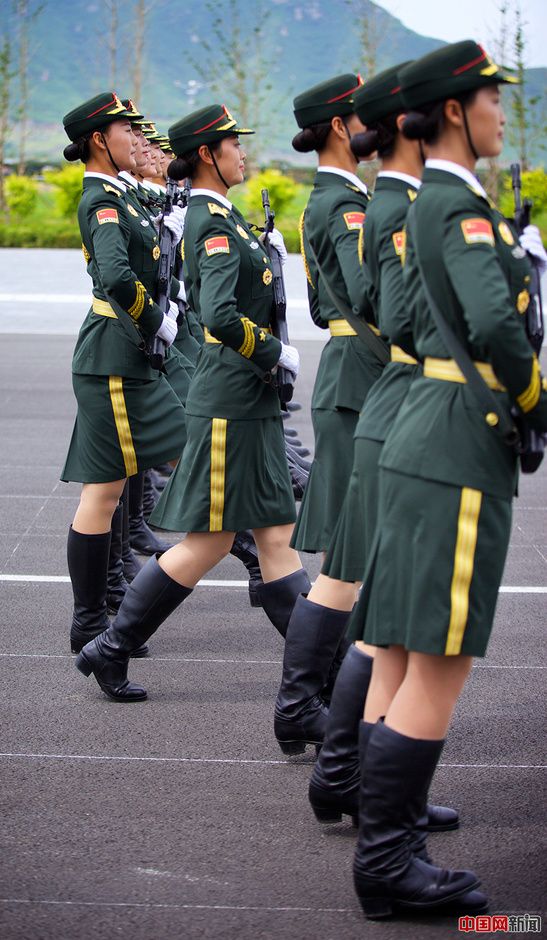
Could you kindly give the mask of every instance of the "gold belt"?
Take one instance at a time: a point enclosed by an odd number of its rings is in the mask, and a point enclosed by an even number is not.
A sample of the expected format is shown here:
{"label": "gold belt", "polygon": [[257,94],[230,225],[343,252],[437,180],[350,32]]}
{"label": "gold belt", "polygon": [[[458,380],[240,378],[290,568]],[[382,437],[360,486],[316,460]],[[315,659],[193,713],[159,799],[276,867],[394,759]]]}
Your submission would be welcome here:
{"label": "gold belt", "polygon": [[117,319],[117,316],[110,304],[95,297],[93,297],[92,309],[94,313],[104,316]]}
{"label": "gold belt", "polygon": [[396,362],[400,362],[408,364],[416,365],[418,364],[416,359],[406,353],[399,347],[395,345],[391,345],[391,361]]}
{"label": "gold belt", "polygon": [[[355,336],[357,335],[356,331],[352,328],[347,320],[343,319],[335,319],[328,321],[329,329],[332,336]],[[380,336],[380,331],[373,324],[367,323],[369,327],[376,335]]]}
{"label": "gold belt", "polygon": [[[454,359],[442,359],[430,357],[426,357],[424,364],[424,376],[459,383],[466,384],[467,380]],[[474,361],[474,365],[490,389],[497,391],[506,391],[505,387],[500,383],[494,372],[492,366],[488,363]]]}
{"label": "gold belt", "polygon": [[[206,327],[204,327],[205,341],[206,343],[210,343],[221,344],[221,341],[212,336],[212,335]],[[271,334],[272,331],[270,327],[260,327],[261,331]]]}

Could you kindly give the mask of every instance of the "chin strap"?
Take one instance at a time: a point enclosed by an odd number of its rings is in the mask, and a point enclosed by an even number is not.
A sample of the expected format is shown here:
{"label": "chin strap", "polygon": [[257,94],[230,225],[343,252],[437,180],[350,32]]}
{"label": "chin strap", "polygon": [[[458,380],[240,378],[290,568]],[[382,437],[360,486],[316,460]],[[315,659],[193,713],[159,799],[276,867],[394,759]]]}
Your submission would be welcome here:
{"label": "chin strap", "polygon": [[216,172],[226,189],[229,190],[230,188],[228,184],[220,172],[213,151],[209,149],[209,152],[211,156]]}
{"label": "chin strap", "polygon": [[462,103],[462,109],[464,124],[469,145],[472,153],[477,161],[479,158],[478,154],[473,144],[470,133],[466,113],[465,107]]}
{"label": "chin strap", "polygon": [[120,169],[119,168],[113,159],[106,140],[103,133],[101,131],[101,137],[106,148],[110,161],[112,165],[115,169],[118,175],[120,173]]}
{"label": "chin strap", "polygon": [[419,141],[419,147],[421,159],[424,166],[425,166],[426,158],[423,147],[423,142],[420,138]]}

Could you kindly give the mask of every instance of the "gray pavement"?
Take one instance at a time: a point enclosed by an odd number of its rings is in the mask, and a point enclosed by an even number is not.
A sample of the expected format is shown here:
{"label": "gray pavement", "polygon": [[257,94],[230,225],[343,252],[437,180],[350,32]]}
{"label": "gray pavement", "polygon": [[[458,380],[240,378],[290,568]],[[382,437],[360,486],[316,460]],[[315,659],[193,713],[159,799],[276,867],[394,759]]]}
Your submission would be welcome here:
{"label": "gray pavement", "polygon": [[[448,938],[459,934],[456,919],[415,918],[375,924],[364,920],[353,892],[351,870],[355,833],[349,823],[319,827],[306,800],[314,754],[310,748],[302,758],[284,759],[273,736],[273,707],[281,669],[283,644],[262,611],[249,608],[244,568],[232,557],[223,562],[151,639],[151,658],[131,663],[131,677],[149,688],[148,702],[124,706],[108,701],[95,684],[78,673],[68,649],[71,596],[65,557],[66,533],[78,500],[79,486],[58,482],[76,410],[69,381],[74,335],[88,301],[51,301],[51,294],[89,294],[80,253],[1,251],[0,255],[0,589],[2,620],[0,643],[0,794],[2,809],[0,865],[0,939],[5,940],[110,940],[121,935],[140,940],[255,940],[328,940]],[[475,665],[458,706],[432,789],[431,800],[458,807],[463,822],[458,832],[431,835],[429,850],[439,865],[472,868],[481,876],[492,914],[546,914],[546,873],[545,606],[547,586],[547,473],[544,467],[534,477],[522,478],[509,555],[488,656]],[[304,406],[290,421],[309,446],[312,442],[309,402],[322,342],[298,336],[302,362],[296,396]],[[296,261],[288,294],[301,301],[306,296]],[[50,300],[4,300],[7,294],[34,296],[40,291]],[[311,576],[318,574],[318,558],[304,555]],[[302,329],[324,337],[302,319]],[[296,312],[293,335],[300,329]]]}

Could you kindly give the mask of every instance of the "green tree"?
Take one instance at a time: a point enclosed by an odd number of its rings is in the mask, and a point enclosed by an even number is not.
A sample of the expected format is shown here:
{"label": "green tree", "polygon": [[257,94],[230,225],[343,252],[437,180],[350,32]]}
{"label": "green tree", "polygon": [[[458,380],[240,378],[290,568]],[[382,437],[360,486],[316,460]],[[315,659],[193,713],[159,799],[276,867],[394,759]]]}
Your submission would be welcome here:
{"label": "green tree", "polygon": [[54,199],[56,208],[60,216],[66,219],[76,219],[78,206],[82,193],[84,167],[80,164],[70,164],[65,166],[59,171],[50,171],[45,174],[46,181],[54,187]]}
{"label": "green tree", "polygon": [[[529,198],[533,201],[532,216],[537,216],[547,210],[547,174],[543,168],[521,172],[521,193],[522,199]],[[503,192],[500,202],[500,209],[504,215],[511,217],[514,213],[514,197],[510,175],[505,177],[503,184]]]}
{"label": "green tree", "polygon": [[297,193],[298,187],[292,178],[284,175],[278,170],[269,169],[263,171],[252,177],[247,186],[247,203],[249,211],[263,222],[264,216],[262,197],[262,189],[268,189],[270,204],[276,215],[276,220],[281,217]]}
{"label": "green tree", "polygon": [[11,37],[7,29],[0,38],[0,213],[5,214],[6,208],[4,181],[4,169],[5,151],[10,129],[9,112],[10,106],[11,84],[14,73],[12,69],[13,57]]}
{"label": "green tree", "polygon": [[15,174],[11,174],[6,180],[5,184],[6,202],[9,213],[14,216],[19,220],[23,220],[32,214],[37,205],[39,190],[38,183],[34,180],[26,176],[19,176]]}

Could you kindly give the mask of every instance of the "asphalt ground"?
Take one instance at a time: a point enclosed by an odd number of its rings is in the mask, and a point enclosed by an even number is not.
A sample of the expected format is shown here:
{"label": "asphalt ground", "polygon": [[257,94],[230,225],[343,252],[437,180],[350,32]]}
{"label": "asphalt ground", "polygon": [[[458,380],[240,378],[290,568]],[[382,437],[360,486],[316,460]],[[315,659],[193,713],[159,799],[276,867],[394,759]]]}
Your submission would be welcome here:
{"label": "asphalt ground", "polygon": [[[76,412],[69,375],[74,336],[59,333],[52,299],[34,308],[27,299],[21,329],[0,294],[0,588],[2,620],[0,639],[0,792],[1,796],[0,931],[1,940],[112,940],[119,935],[137,940],[255,940],[342,940],[452,937],[459,934],[456,918],[415,917],[379,923],[365,922],[353,891],[351,869],[356,834],[349,821],[333,826],[317,825],[306,798],[314,754],[310,747],[302,758],[284,759],[273,736],[273,708],[281,671],[283,643],[262,611],[249,608],[244,567],[231,556],[217,567],[151,639],[151,657],[131,663],[131,678],[148,688],[148,702],[122,706],[106,699],[94,681],[77,673],[68,645],[72,601],[66,566],[66,534],[78,501],[79,485],[58,482]],[[476,663],[460,700],[430,795],[431,800],[458,808],[462,821],[459,831],[430,835],[429,851],[440,866],[472,869],[480,875],[493,914],[546,914],[546,866],[545,613],[547,574],[547,467],[522,480],[519,500],[515,500],[513,534],[488,657]],[[296,396],[304,407],[289,420],[309,447],[313,440],[308,403],[322,343],[305,339],[298,342],[303,362]],[[22,255],[0,253],[3,275],[10,277]],[[44,285],[63,253],[45,253],[49,260],[40,283]],[[312,579],[320,569],[317,556],[304,555]],[[69,273],[58,290],[73,292]],[[30,277],[16,289],[29,291]],[[61,300],[61,312],[75,307]]]}

